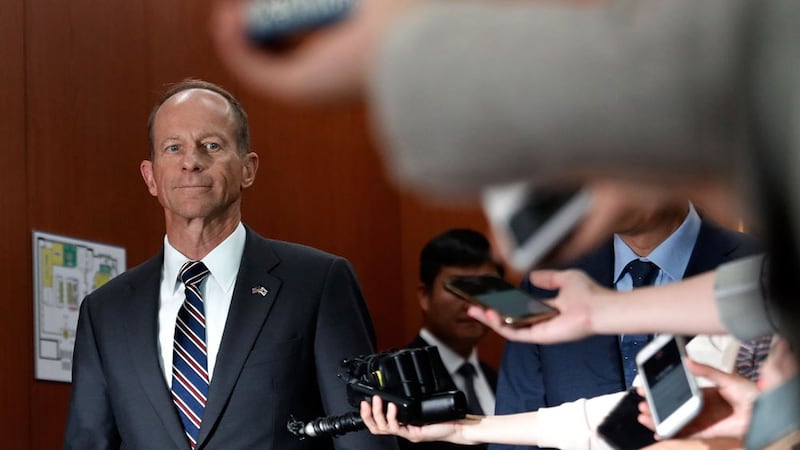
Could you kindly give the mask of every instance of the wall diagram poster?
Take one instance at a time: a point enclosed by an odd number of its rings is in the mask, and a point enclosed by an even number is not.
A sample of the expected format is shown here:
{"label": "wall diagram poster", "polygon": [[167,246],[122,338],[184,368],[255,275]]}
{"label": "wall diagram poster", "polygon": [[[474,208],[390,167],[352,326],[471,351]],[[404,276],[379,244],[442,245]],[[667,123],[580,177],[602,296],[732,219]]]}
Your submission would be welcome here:
{"label": "wall diagram poster", "polygon": [[125,270],[125,248],[118,247],[41,232],[33,231],[34,292],[35,374],[36,379],[71,382],[72,357],[80,303],[85,296]]}

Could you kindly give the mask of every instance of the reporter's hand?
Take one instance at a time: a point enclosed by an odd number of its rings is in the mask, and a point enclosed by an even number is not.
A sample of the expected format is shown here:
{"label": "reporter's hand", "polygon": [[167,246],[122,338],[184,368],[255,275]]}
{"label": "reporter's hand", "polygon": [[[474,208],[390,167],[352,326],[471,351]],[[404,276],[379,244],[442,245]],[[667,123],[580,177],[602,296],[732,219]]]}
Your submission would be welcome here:
{"label": "reporter's hand", "polygon": [[777,337],[770,350],[767,359],[761,369],[758,385],[761,390],[768,390],[776,387],[786,382],[798,373],[798,366],[797,361],[787,341],[781,337]]}
{"label": "reporter's hand", "polygon": [[599,298],[604,294],[613,294],[614,292],[599,285],[583,272],[576,270],[557,271],[551,270],[533,271],[530,276],[531,282],[538,287],[551,290],[559,290],[558,296],[545,302],[559,310],[559,314],[550,319],[524,327],[514,327],[504,324],[496,311],[473,306],[468,309],[468,315],[485,324],[507,339],[515,341],[548,344],[576,340],[594,334],[593,325],[595,310],[603,307],[604,299]]}
{"label": "reporter's hand", "polygon": [[418,0],[366,0],[356,2],[349,16],[340,23],[309,34],[295,47],[272,52],[254,45],[247,40],[241,11],[243,0],[218,0],[212,15],[211,34],[220,58],[229,70],[249,88],[266,95],[297,103],[325,103],[351,99],[361,94],[364,88],[370,58],[390,25],[407,10],[419,3]]}
{"label": "reporter's hand", "polygon": [[[717,386],[703,389],[703,407],[699,415],[683,428],[678,435],[679,437],[698,438],[702,439],[711,438],[732,438],[741,439],[745,434],[749,425],[753,404],[759,392],[756,384],[740,376],[724,372],[707,365],[688,360],[688,367],[694,375],[706,378]],[[639,422],[651,429],[655,429],[650,409],[647,402],[641,402],[639,406],[640,411]],[[643,389],[639,387],[640,395],[644,395]]]}
{"label": "reporter's hand", "polygon": [[643,217],[647,218],[671,205],[684,208],[688,206],[688,197],[663,186],[631,180],[614,178],[616,179],[602,179],[594,181],[589,185],[592,195],[591,206],[585,217],[570,235],[548,258],[547,264],[558,264],[573,261],[587,253],[609,238],[614,233],[624,232],[637,226]]}
{"label": "reporter's hand", "polygon": [[594,179],[587,185],[592,194],[592,200],[588,212],[568,238],[549,254],[542,266],[551,266],[573,261],[587,253],[609,238],[614,233],[622,233],[636,228],[643,219],[648,220],[653,215],[670,208],[686,208],[689,199],[697,202],[704,212],[722,223],[735,223],[741,216],[740,208],[731,198],[731,192],[725,186],[709,181],[683,181],[678,188],[674,182],[667,183],[662,180],[653,181],[637,178],[612,178],[605,177]]}
{"label": "reporter's hand", "polygon": [[[383,400],[378,396],[374,396],[371,405],[365,401],[361,401],[360,416],[371,433],[375,435],[395,435],[406,439],[412,442],[431,441],[445,441],[460,444],[475,444],[476,442],[465,441],[461,435],[458,421],[440,423],[421,426],[401,425],[397,420],[397,408],[395,404],[389,402],[386,414],[383,413]],[[473,419],[463,419],[468,421]]]}

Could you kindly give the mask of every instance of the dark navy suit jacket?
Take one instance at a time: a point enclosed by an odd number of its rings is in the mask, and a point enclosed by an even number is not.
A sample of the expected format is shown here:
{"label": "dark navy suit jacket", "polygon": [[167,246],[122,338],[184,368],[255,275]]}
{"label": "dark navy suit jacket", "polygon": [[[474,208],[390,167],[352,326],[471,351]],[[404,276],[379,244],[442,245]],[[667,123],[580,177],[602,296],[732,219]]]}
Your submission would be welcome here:
{"label": "dark navy suit jacket", "polygon": [[[347,260],[308,247],[262,238],[248,228],[246,241],[198,438],[197,450],[334,450],[396,450],[395,439],[374,437],[364,430],[337,438],[299,439],[286,429],[290,415],[306,421],[322,416],[348,413],[355,410],[347,401],[346,385],[338,376],[342,359],[374,352],[374,331],[356,278]],[[120,275],[87,296],[81,305],[75,345],[72,394],[64,443],[64,449],[185,450],[190,449],[159,362],[158,327],[159,290],[163,259],[163,252]]]}
{"label": "dark navy suit jacket", "polygon": [[[400,450],[482,450],[487,448],[487,444],[476,445],[472,446],[462,445],[440,442],[429,442],[413,443],[401,438],[397,438]],[[483,362],[480,362],[480,368],[488,382],[492,390],[496,392],[497,384],[497,374],[495,370]],[[418,335],[413,341],[406,346],[408,348],[421,348],[432,345]]]}
{"label": "dark navy suit jacket", "polygon": [[[594,336],[573,342],[551,345],[538,345],[508,342],[504,350],[496,395],[496,414],[505,414],[537,410],[542,407],[556,406],[563,403],[626,390],[617,336],[607,336]],[[712,270],[722,263],[762,251],[758,240],[748,235],[724,228],[708,220],[703,220],[698,236],[685,272],[684,278]],[[609,241],[571,267],[581,269],[598,282],[607,287],[613,287],[614,254],[612,241]],[[556,293],[535,288],[526,280],[523,284],[523,288],[540,295],[551,297]],[[530,449],[536,447],[520,446],[491,445],[491,450]]]}

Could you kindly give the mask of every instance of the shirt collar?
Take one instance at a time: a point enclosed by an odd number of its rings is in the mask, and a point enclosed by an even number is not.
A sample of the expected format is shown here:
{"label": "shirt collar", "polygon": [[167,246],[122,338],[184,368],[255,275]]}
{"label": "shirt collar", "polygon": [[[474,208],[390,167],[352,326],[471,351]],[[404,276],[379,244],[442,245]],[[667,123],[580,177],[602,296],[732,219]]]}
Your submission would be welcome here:
{"label": "shirt collar", "polygon": [[666,239],[660,244],[645,258],[641,258],[627,246],[618,235],[614,234],[614,280],[619,281],[627,264],[636,259],[642,259],[655,263],[661,271],[661,283],[674,281],[682,279],[689,261],[701,227],[701,219],[690,201],[688,214],[681,225]]}
{"label": "shirt collar", "polygon": [[[246,234],[243,224],[240,222],[234,231],[228,237],[201,260],[210,271],[210,277],[214,279],[226,293],[231,290],[235,282],[244,248],[246,238]],[[165,234],[164,241],[164,280],[175,280],[173,292],[181,285],[178,276],[181,267],[189,259],[172,246]],[[237,264],[232,264],[233,260]]]}
{"label": "shirt collar", "polygon": [[[464,358],[450,348],[436,337],[430,331],[423,327],[418,334],[429,344],[437,346],[440,356],[445,367],[450,374],[455,374],[464,362]],[[471,353],[467,360],[474,365],[476,370],[480,369],[477,351],[474,347]]]}

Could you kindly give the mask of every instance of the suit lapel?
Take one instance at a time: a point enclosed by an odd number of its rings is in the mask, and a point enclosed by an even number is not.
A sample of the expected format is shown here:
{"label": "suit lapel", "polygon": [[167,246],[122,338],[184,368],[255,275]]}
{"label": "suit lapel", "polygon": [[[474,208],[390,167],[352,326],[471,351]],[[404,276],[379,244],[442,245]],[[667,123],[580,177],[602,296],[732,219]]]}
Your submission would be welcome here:
{"label": "suit lapel", "polygon": [[230,397],[240,373],[270,311],[280,288],[282,281],[268,273],[280,261],[266,241],[247,228],[247,239],[228,314],[212,380],[209,389],[209,394],[198,438],[198,448],[207,439],[210,432],[216,425]]}
{"label": "suit lapel", "polygon": [[614,288],[614,252],[613,241],[609,240],[600,246],[580,261],[576,267],[586,272],[590,277],[603,286],[610,288]]}
{"label": "suit lapel", "polygon": [[170,391],[166,383],[159,361],[157,337],[158,327],[159,290],[163,257],[163,250],[159,255],[146,262],[141,268],[141,276],[131,280],[128,293],[131,298],[122,303],[127,309],[123,314],[130,356],[138,378],[150,402],[178,448],[188,448],[188,443],[171,399]]}
{"label": "suit lapel", "polygon": [[683,278],[689,277],[715,269],[721,264],[729,259],[729,255],[736,250],[737,242],[726,238],[719,226],[714,223],[704,219],[701,224],[701,227],[689,261],[686,268]]}
{"label": "suit lapel", "polygon": [[[615,374],[619,390],[625,390],[625,380],[621,362],[622,356],[618,346],[619,339],[617,335],[595,335],[574,343],[556,344],[565,348],[575,347],[585,354],[586,364],[598,371],[609,374]],[[613,239],[607,241],[577,264],[577,268],[582,269],[599,284],[610,289],[614,289],[615,277],[614,271],[615,257]],[[614,358],[608,358],[609,351],[613,354]]]}

